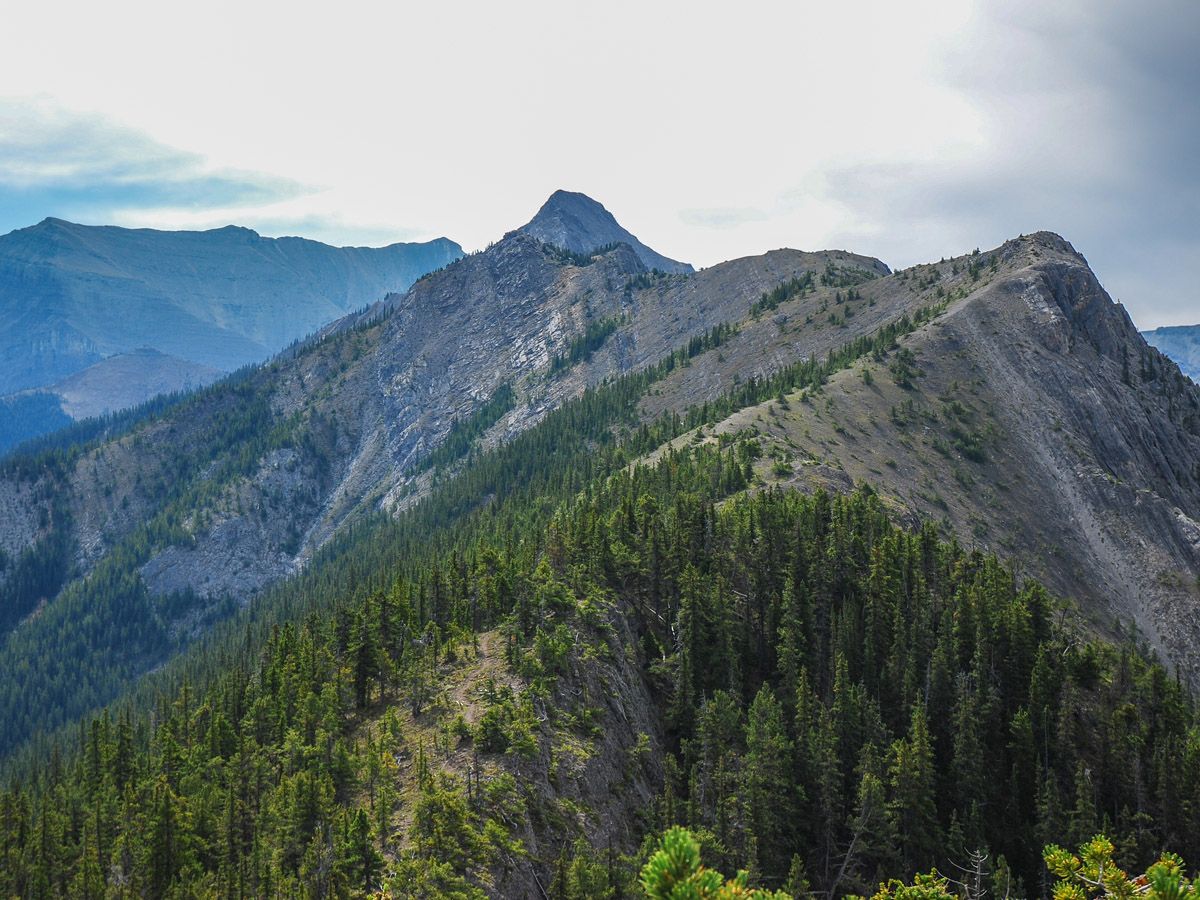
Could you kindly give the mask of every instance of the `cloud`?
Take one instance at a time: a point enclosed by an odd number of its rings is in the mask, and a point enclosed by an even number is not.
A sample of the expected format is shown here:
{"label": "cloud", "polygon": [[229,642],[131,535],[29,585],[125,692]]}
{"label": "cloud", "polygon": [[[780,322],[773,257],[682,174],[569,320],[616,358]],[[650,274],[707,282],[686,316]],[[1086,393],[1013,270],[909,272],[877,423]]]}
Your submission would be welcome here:
{"label": "cloud", "polygon": [[1135,7],[1117,2],[1055,4],[1022,3],[979,13],[946,56],[941,76],[981,112],[983,148],[958,159],[879,160],[832,168],[824,173],[822,195],[841,204],[847,216],[840,238],[865,242],[903,265],[979,246],[992,246],[1015,234],[1044,228],[1060,232],[1089,257],[1111,294],[1125,302],[1140,327],[1200,321],[1200,301],[1188,260],[1200,259],[1200,178],[1195,163],[1200,124],[1193,96],[1200,83],[1200,57],[1192,43],[1200,28],[1200,4],[1155,0]]}
{"label": "cloud", "polygon": [[169,147],[142,133],[96,115],[73,113],[47,101],[1,100],[0,105],[0,230],[28,225],[50,214],[70,219],[108,222],[151,214],[157,209],[191,210],[221,208],[251,209],[313,192],[297,182],[260,173],[211,168],[201,155]]}
{"label": "cloud", "polygon": [[764,221],[770,217],[761,209],[750,207],[715,207],[680,210],[679,219],[686,224],[710,228],[725,229],[751,222]]}

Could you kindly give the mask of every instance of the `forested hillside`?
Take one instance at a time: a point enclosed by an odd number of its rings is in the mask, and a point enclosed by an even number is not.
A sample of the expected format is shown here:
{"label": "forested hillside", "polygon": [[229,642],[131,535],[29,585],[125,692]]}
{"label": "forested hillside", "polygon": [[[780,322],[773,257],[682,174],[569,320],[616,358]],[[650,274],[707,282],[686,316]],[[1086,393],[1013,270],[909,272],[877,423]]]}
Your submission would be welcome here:
{"label": "forested hillside", "polygon": [[763,491],[746,492],[757,444],[743,440],[678,452],[596,482],[554,511],[546,528],[536,503],[519,503],[459,542],[391,567],[391,581],[360,600],[275,630],[262,650],[223,657],[206,691],[185,686],[158,699],[152,720],[126,712],[97,718],[0,802],[5,892],[20,896],[97,896],[109,888],[147,896],[292,894],[345,897],[381,888],[401,896],[629,896],[642,861],[639,838],[680,822],[704,834],[710,860],[724,868],[746,867],[756,882],[844,894],[983,852],[1014,880],[1016,896],[1044,890],[1040,846],[1052,840],[1082,842],[1102,828],[1117,836],[1118,859],[1127,866],[1147,865],[1166,844],[1193,858],[1200,852],[1200,739],[1194,706],[1178,683],[1132,648],[1087,641],[1037,584],[1017,582],[998,560],[939,541],[933,529],[898,531],[869,489],[844,497]]}

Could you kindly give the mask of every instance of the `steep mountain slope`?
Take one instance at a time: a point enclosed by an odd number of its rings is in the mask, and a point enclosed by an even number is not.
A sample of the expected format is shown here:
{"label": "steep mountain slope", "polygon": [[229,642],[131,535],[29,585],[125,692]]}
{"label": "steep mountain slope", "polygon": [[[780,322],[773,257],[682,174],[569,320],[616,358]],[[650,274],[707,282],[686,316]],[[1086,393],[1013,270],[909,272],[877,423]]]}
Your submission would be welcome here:
{"label": "steep mountain slope", "polygon": [[618,243],[628,244],[648,269],[677,274],[685,274],[694,271],[691,265],[670,259],[649,248],[618,224],[614,217],[599,203],[584,194],[559,190],[550,197],[530,222],[520,230],[542,241],[576,253],[588,253],[602,247]]}
{"label": "steep mountain slope", "polygon": [[48,218],[37,225],[0,237],[0,393],[48,385],[111,355],[146,347],[224,372],[261,360],[336,318],[410,285],[416,278],[461,256],[461,247],[442,238],[425,244],[397,244],[382,248],[336,248],[300,238],[263,238],[251,230],[232,226],[205,232],[166,232],[80,225]]}
{"label": "steep mountain slope", "polygon": [[[19,623],[6,652],[41,656],[80,611],[152,621],[139,636],[122,638],[122,662],[99,669],[96,677],[129,677],[157,663],[266,587],[302,569],[331,538],[380,510],[397,510],[418,501],[479,435],[485,445],[508,439],[613,375],[645,368],[718,326],[737,319],[761,293],[800,278],[836,271],[859,282],[888,271],[879,261],[851,254],[784,251],[732,262],[690,276],[650,273],[629,245],[620,244],[592,257],[558,249],[518,230],[491,247],[418,281],[411,290],[345,322],[260,369],[213,388],[118,437],[57,458],[49,469],[14,460],[0,482],[0,499],[16,509],[8,555],[20,563],[0,575],[5,623]],[[429,471],[422,462],[442,445],[457,449]],[[99,660],[114,639],[97,636],[90,645]],[[62,673],[44,672],[44,685],[61,683]]]}
{"label": "steep mountain slope", "polygon": [[1190,326],[1169,326],[1142,332],[1147,343],[1159,350],[1179,365],[1180,369],[1194,381],[1200,382],[1200,324]]}
{"label": "steep mountain slope", "polygon": [[[759,433],[769,451],[760,466],[762,477],[805,489],[871,484],[907,519],[935,521],[964,543],[994,550],[1062,595],[1076,599],[1094,622],[1109,632],[1133,626],[1194,684],[1200,683],[1200,666],[1192,650],[1200,633],[1200,392],[1171,362],[1143,342],[1122,308],[1112,302],[1078,253],[1057,235],[1040,234],[1012,241],[990,253],[919,267],[861,286],[861,300],[829,306],[835,319],[891,304],[946,304],[943,314],[901,341],[902,350],[835,375],[822,391],[792,394],[733,413],[709,434]],[[728,359],[749,341],[785,360],[795,356],[790,330],[813,300],[783,303],[772,322],[746,328],[723,349]],[[700,358],[645,402],[647,416],[677,403],[676,396],[711,400],[726,365]]]}

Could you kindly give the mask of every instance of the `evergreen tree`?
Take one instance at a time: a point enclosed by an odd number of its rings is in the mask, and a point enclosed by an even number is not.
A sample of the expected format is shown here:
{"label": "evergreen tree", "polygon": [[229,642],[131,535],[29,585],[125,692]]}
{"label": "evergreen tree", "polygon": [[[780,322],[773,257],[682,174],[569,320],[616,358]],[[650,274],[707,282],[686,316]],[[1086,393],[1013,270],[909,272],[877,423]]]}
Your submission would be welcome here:
{"label": "evergreen tree", "polygon": [[929,868],[937,862],[939,848],[935,776],[932,751],[924,710],[919,705],[914,707],[907,737],[893,743],[889,770],[890,794],[889,810],[896,829],[902,869],[913,872]]}
{"label": "evergreen tree", "polygon": [[749,807],[748,823],[750,832],[757,841],[759,864],[764,875],[781,880],[787,875],[794,841],[793,824],[798,803],[803,803],[803,798],[797,798],[792,780],[792,745],[784,726],[782,707],[769,687],[765,685],[758,692],[748,712],[746,728],[746,750],[742,788],[745,801]]}

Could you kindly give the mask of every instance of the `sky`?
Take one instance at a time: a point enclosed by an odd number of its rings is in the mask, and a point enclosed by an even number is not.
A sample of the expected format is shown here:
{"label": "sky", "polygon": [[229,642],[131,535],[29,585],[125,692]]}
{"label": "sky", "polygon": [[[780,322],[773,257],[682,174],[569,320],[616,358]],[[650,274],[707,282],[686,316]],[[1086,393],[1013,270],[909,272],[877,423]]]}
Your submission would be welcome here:
{"label": "sky", "polygon": [[375,245],[444,235],[477,249],[528,220],[555,188],[587,192],[655,250],[700,266],[781,247],[853,249],[900,267],[997,245],[1023,232],[1055,230],[1073,243],[1141,328],[1200,322],[1195,270],[1200,260],[1200,4],[1192,0],[1122,0],[870,2],[525,2],[205,2],[69,2],[8,5],[0,38],[0,233],[54,216],[92,224],[181,229],[244,225],[268,235],[297,234],[341,245]]}

